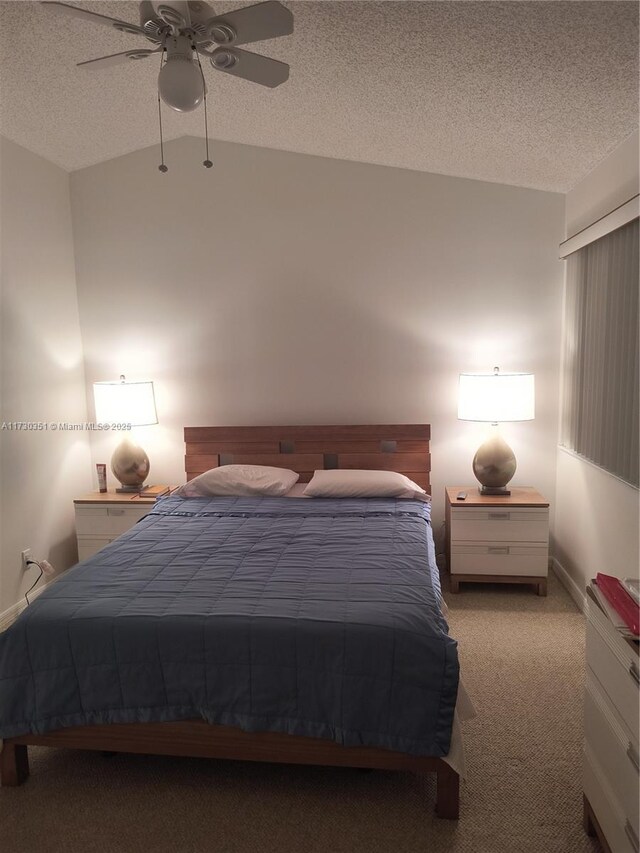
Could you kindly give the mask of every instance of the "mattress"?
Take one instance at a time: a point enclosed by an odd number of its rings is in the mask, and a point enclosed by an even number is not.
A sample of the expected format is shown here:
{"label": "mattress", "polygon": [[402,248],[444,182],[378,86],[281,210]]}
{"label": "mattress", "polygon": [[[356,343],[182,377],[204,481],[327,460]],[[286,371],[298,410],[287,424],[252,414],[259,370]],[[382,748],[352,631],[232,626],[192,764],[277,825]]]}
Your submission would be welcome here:
{"label": "mattress", "polygon": [[416,755],[445,756],[449,752],[459,678],[457,648],[440,608],[441,598],[427,503],[388,499],[168,498],[160,500],[149,514],[115,542],[65,574],[43,592],[0,638],[0,738],[48,731],[70,726],[199,718],[252,731],[273,731],[329,739],[347,746],[372,745]]}

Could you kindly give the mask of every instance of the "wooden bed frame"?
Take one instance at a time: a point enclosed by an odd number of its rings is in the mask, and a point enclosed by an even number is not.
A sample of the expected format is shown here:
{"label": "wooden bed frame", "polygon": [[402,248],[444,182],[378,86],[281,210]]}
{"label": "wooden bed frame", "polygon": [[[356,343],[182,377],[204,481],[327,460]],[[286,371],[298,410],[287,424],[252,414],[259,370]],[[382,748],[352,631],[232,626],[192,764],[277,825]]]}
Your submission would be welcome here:
{"label": "wooden bed frame", "polygon": [[[347,748],[328,740],[274,733],[248,733],[234,727],[211,725],[200,719],[172,722],[101,725],[68,728],[41,735],[27,734],[5,740],[0,759],[0,778],[3,786],[18,786],[29,776],[28,745],[35,745],[104,751],[185,756],[270,762],[408,771],[419,773],[436,772],[436,812],[439,817],[457,819],[459,814],[459,776],[442,758],[417,757],[380,748],[364,747]],[[347,426],[187,427],[184,432],[186,445],[185,468],[188,480],[211,468],[233,463],[259,464],[290,468],[300,473],[302,482],[308,481],[314,470],[325,468],[380,469],[393,470],[404,474],[430,491],[430,427],[426,425],[351,425]]]}

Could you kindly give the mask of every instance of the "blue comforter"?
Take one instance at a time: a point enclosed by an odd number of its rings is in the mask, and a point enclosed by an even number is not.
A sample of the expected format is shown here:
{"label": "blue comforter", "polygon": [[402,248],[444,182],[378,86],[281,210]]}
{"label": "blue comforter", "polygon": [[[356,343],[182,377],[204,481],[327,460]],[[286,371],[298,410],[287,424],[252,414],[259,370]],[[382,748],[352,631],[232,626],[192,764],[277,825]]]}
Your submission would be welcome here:
{"label": "blue comforter", "polygon": [[201,718],[214,723],[330,739],[347,746],[372,745],[417,755],[443,756],[448,753],[458,682],[457,650],[440,610],[440,591],[427,505],[416,501],[383,499],[165,498],[130,531],[48,587],[0,638],[0,737],[43,732],[69,726]]}

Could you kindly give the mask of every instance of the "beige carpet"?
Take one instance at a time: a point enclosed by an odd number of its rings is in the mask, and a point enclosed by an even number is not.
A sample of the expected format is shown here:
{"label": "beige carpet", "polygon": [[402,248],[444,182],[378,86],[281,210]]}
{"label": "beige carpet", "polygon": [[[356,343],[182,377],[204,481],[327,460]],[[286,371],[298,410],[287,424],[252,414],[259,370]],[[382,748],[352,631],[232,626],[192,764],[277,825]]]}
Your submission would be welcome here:
{"label": "beige carpet", "polygon": [[434,781],[405,774],[137,756],[104,757],[99,754],[31,749],[32,775],[24,787],[0,790],[0,848],[3,853],[130,853],[289,853],[366,853],[439,853],[575,853],[599,849],[582,831],[581,753],[584,621],[557,579],[550,577],[550,596],[541,599],[525,588],[467,586],[459,596],[449,596],[451,634],[458,639],[465,681],[478,709],[478,718],[464,725],[469,776],[462,789],[460,822],[439,821],[434,815]]}

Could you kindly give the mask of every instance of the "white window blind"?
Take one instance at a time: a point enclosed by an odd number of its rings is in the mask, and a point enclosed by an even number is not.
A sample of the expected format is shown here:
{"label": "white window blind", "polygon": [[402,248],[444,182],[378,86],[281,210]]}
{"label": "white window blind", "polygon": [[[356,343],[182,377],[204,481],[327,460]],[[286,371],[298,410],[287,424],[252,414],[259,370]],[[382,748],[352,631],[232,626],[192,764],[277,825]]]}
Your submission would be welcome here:
{"label": "white window blind", "polygon": [[638,325],[639,255],[638,220],[634,220],[568,256],[565,307],[564,367],[561,444],[631,484],[639,486],[639,374]]}

